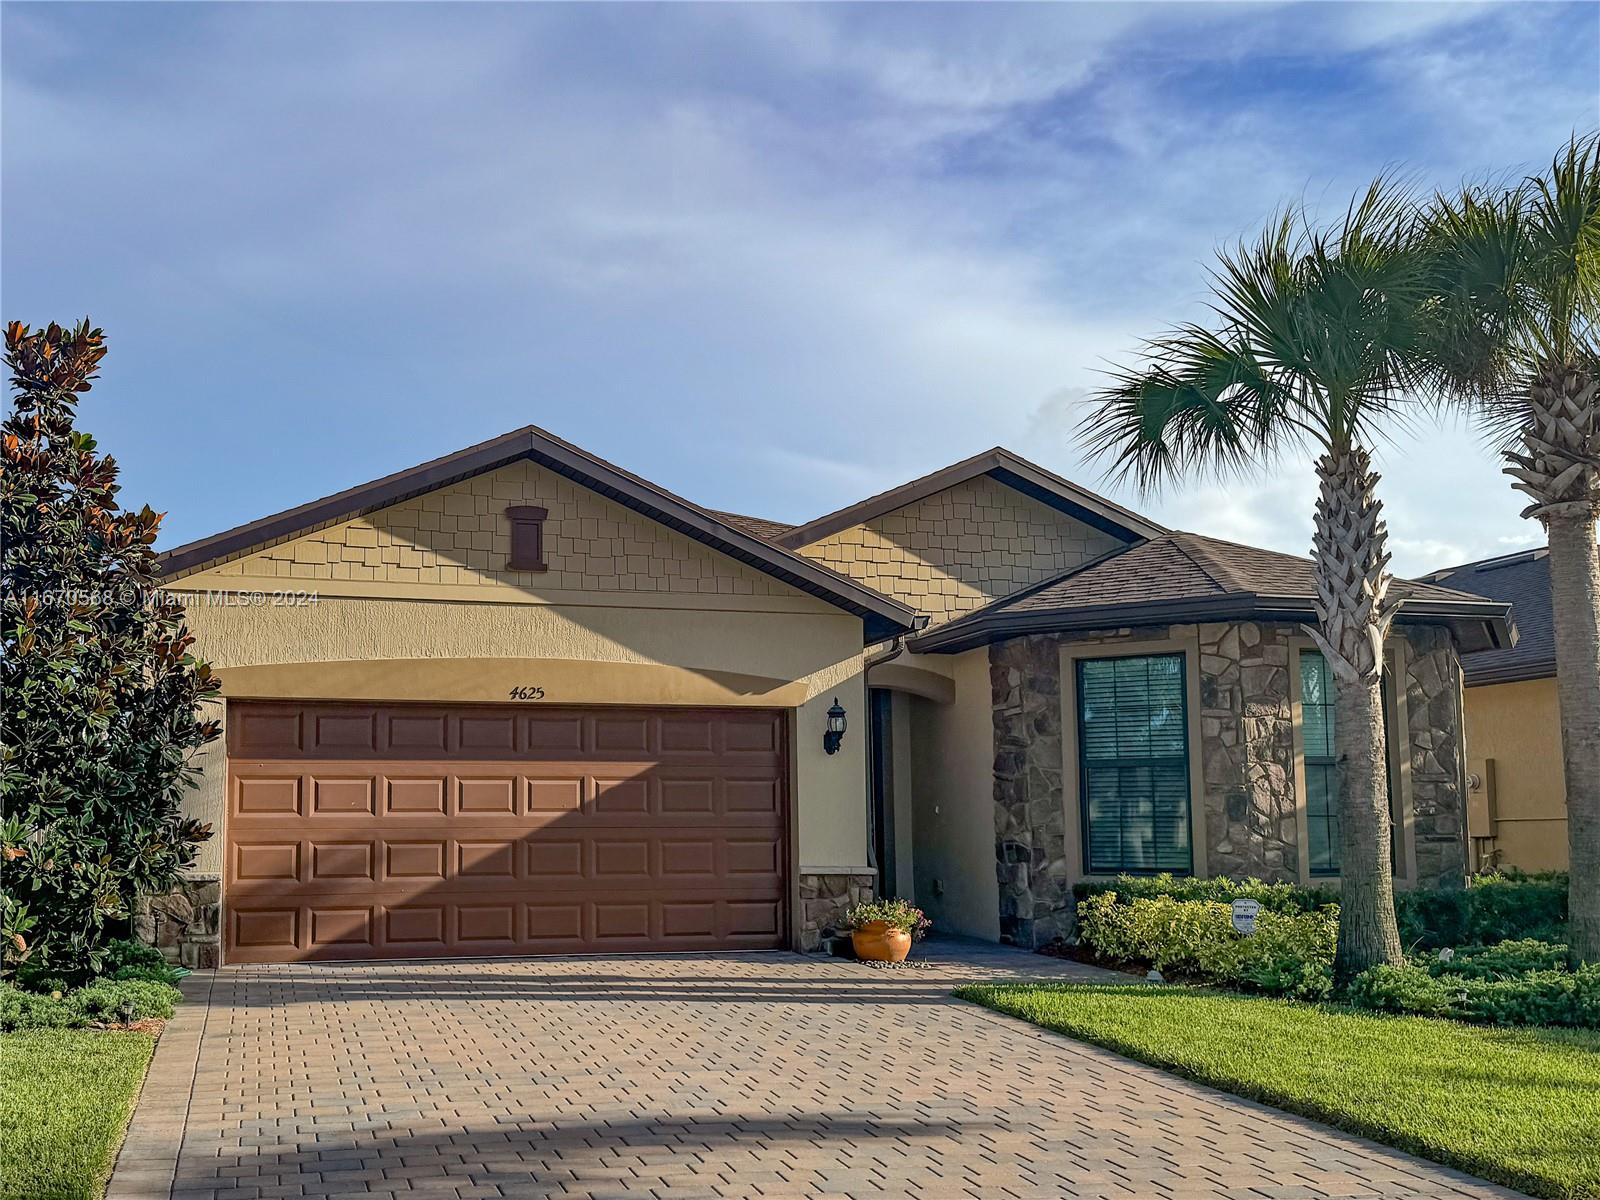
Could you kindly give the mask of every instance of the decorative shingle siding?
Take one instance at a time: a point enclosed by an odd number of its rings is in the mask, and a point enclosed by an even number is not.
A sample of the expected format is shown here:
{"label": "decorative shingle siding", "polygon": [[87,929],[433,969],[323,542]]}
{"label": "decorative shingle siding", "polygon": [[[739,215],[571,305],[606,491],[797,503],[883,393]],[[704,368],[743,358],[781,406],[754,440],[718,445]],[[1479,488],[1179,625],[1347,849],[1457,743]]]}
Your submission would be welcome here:
{"label": "decorative shingle siding", "polygon": [[1116,539],[1041,503],[992,478],[984,477],[957,485],[909,505],[800,548],[799,552],[916,608],[938,624],[1066,570],[1121,544]]}
{"label": "decorative shingle siding", "polygon": [[[541,590],[750,595],[795,595],[786,585],[627,509],[563,477],[523,461],[212,567],[214,575],[263,577],[310,583],[335,580],[463,586],[508,584]],[[510,529],[505,507],[526,504],[547,508],[544,535],[548,572],[509,571]]]}

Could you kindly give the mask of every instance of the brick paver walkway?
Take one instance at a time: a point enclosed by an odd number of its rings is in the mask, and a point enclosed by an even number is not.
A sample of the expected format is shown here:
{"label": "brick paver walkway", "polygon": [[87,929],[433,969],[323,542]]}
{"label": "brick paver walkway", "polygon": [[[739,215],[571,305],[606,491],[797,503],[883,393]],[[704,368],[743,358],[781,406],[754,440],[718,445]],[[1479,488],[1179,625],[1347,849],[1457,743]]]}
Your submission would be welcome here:
{"label": "brick paver walkway", "polygon": [[[1320,1126],[1206,1089],[947,997],[954,981],[1091,972],[1018,952],[936,947],[937,969],[893,972],[787,954],[242,967],[215,974],[171,1194],[194,1200],[259,1200],[266,1197],[593,1197],[754,1200],[759,1197],[1229,1197],[1276,1200],[1322,1197],[1507,1197],[1513,1194]],[[125,1155],[111,1195],[167,1195]]]}

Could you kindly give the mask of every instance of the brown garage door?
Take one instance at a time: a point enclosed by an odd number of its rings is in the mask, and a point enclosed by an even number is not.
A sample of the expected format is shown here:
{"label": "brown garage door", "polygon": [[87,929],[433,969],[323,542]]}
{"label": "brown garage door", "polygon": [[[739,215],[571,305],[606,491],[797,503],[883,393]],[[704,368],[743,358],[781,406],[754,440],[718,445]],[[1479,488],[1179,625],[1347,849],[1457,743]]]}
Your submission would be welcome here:
{"label": "brown garage door", "polygon": [[648,709],[235,703],[228,711],[229,798],[225,892],[226,960],[235,963],[329,959],[778,947],[784,942],[786,835],[784,721],[780,713],[761,710]]}

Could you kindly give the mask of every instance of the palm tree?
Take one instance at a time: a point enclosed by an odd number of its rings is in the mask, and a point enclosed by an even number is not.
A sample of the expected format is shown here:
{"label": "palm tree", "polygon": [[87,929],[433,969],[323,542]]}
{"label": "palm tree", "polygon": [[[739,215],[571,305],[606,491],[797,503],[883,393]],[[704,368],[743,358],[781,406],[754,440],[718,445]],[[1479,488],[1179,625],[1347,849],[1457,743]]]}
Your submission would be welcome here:
{"label": "palm tree", "polygon": [[1437,333],[1429,339],[1432,372],[1443,398],[1475,413],[1506,458],[1514,486],[1532,500],[1521,515],[1542,522],[1548,539],[1571,863],[1569,948],[1574,963],[1600,961],[1600,555],[1595,534],[1600,506],[1600,133],[1572,139],[1547,172],[1509,190],[1475,188],[1434,200],[1426,228],[1438,272]]}
{"label": "palm tree", "polygon": [[1394,414],[1410,391],[1427,279],[1415,232],[1415,206],[1403,190],[1381,178],[1353,203],[1334,229],[1315,230],[1301,211],[1287,210],[1254,242],[1223,253],[1212,277],[1212,326],[1185,325],[1148,343],[1143,366],[1114,373],[1114,383],[1098,394],[1086,428],[1093,449],[1113,457],[1113,473],[1133,476],[1145,490],[1173,477],[1211,470],[1227,474],[1258,470],[1286,451],[1314,450],[1320,494],[1315,507],[1312,557],[1317,590],[1315,626],[1305,627],[1333,669],[1336,682],[1335,735],[1341,782],[1341,910],[1334,972],[1342,983],[1374,964],[1403,962],[1394,911],[1381,689],[1383,646],[1396,606],[1389,596],[1387,534],[1368,447],[1383,419]]}

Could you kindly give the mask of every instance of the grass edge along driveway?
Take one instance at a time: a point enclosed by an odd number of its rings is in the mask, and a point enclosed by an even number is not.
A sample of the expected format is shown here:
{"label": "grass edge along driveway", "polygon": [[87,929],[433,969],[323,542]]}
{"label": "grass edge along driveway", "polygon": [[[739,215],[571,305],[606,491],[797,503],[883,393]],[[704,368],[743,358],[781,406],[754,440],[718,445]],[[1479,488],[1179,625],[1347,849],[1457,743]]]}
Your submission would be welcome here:
{"label": "grass edge along driveway", "polygon": [[956,996],[1164,1069],[1201,1083],[1310,1118],[1529,1193],[1559,1200],[1600,1194],[1600,1032],[1568,1029],[1482,1027],[1423,1017],[1378,1016],[1331,1007],[1175,986],[1067,984],[970,985],[956,989]]}
{"label": "grass edge along driveway", "polygon": [[0,1034],[0,1200],[101,1200],[156,1042],[148,1033],[61,1029],[40,1029]]}

